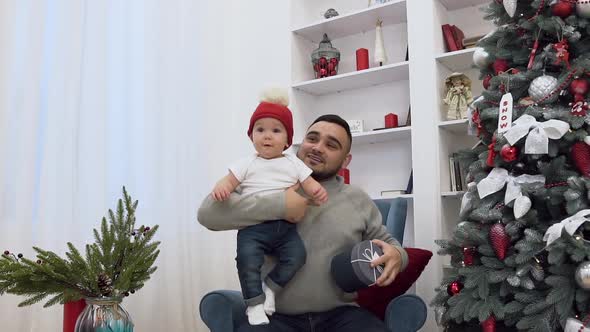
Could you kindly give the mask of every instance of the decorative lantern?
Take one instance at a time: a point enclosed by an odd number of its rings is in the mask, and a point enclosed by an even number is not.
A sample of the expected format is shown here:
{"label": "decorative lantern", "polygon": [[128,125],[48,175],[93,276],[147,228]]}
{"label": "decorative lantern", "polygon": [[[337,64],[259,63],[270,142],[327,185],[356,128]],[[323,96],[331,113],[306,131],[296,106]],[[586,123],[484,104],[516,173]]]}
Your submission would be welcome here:
{"label": "decorative lantern", "polygon": [[321,78],[336,75],[338,70],[338,64],[340,60],[340,51],[332,46],[331,42],[327,35],[328,34],[324,34],[318,48],[313,51],[311,55],[312,64],[314,69],[315,74],[315,78]]}

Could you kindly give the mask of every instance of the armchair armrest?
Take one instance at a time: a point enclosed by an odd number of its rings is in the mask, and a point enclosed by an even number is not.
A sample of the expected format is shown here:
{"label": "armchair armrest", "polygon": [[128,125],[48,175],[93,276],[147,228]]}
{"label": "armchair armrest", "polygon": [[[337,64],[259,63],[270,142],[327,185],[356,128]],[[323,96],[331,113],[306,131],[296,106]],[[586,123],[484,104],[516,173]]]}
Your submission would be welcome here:
{"label": "armchair armrest", "polygon": [[427,307],[421,298],[415,295],[408,294],[404,294],[393,299],[386,308],[385,317],[385,322],[387,326],[391,331],[400,332],[413,332],[417,331],[422,327],[426,320],[427,314]]}
{"label": "armchair armrest", "polygon": [[235,328],[238,324],[246,319],[245,313],[246,307],[241,292],[229,290],[218,290],[206,294],[201,300],[199,308],[201,318],[210,330],[212,332],[233,332]]}

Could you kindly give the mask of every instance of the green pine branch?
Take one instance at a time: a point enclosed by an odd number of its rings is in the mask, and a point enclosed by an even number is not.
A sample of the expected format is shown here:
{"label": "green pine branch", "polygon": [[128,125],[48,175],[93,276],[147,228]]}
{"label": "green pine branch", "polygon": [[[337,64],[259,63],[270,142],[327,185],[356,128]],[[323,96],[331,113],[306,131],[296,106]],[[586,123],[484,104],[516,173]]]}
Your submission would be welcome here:
{"label": "green pine branch", "polygon": [[[86,245],[84,255],[71,243],[67,243],[68,250],[63,258],[51,251],[33,247],[36,253],[36,261],[21,257],[16,257],[12,254],[4,255],[0,258],[0,295],[5,293],[26,296],[19,306],[32,305],[50,297],[44,306],[49,306],[79,299],[104,296],[111,297],[120,297],[140,289],[156,270],[154,264],[159,254],[159,241],[152,241],[158,229],[157,225],[151,228],[143,226],[136,228],[135,212],[138,202],[131,199],[123,186],[123,199],[118,200],[116,212],[108,210],[108,218],[101,218],[100,233],[97,229],[93,230],[95,242]],[[107,278],[101,285],[99,275]]]}

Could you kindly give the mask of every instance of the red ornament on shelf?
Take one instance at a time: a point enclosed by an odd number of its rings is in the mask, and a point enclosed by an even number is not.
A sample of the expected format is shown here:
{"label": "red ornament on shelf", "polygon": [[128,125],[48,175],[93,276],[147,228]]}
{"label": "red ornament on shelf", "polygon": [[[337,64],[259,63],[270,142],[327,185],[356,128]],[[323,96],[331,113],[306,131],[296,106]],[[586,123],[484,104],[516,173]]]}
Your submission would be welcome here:
{"label": "red ornament on shelf", "polygon": [[477,250],[473,247],[469,247],[467,248],[463,248],[463,261],[465,266],[471,266],[475,263],[474,262],[476,251]]}
{"label": "red ornament on shelf", "polygon": [[583,142],[577,142],[573,144],[571,151],[571,157],[574,164],[579,173],[585,177],[590,178],[590,146]]}
{"label": "red ornament on shelf", "polygon": [[491,79],[492,79],[492,76],[488,74],[488,75],[485,76],[482,83],[483,83],[483,88],[487,90],[489,88]]}
{"label": "red ornament on shelf", "polygon": [[501,149],[500,154],[503,160],[507,162],[511,162],[515,161],[518,157],[518,148],[514,146],[510,146],[509,144],[505,144]]}
{"label": "red ornament on shelf", "polygon": [[448,285],[447,289],[447,293],[451,296],[453,296],[457,294],[462,290],[464,286],[461,282],[457,280],[458,281],[454,281]]}
{"label": "red ornament on shelf", "polygon": [[497,257],[502,260],[506,257],[506,253],[510,242],[510,239],[507,233],[503,224],[501,223],[496,223],[490,228],[489,232],[489,236],[492,246]]}
{"label": "red ornament on shelf", "polygon": [[495,315],[490,315],[485,321],[481,322],[482,331],[485,332],[495,332],[496,330],[496,320],[494,316]]}
{"label": "red ornament on shelf", "polygon": [[507,60],[498,58],[498,59],[495,60],[493,64],[493,68],[496,75],[500,74],[499,73],[507,71],[509,68],[509,64]]}
{"label": "red ornament on shelf", "polygon": [[569,1],[560,0],[560,1],[555,4],[551,7],[551,11],[552,15],[560,17],[564,19],[568,17],[573,13],[574,9],[574,5]]}

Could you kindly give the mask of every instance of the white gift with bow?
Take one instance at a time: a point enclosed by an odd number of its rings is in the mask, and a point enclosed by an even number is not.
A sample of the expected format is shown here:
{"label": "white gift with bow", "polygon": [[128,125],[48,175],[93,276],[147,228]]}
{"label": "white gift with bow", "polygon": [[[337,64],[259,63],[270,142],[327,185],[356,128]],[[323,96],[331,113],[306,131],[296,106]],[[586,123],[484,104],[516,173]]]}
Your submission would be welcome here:
{"label": "white gift with bow", "polygon": [[580,226],[587,221],[590,221],[586,216],[590,214],[590,209],[586,209],[580,211],[573,215],[549,227],[544,235],[543,240],[546,241],[548,247],[552,242],[553,242],[561,237],[562,233],[564,229],[568,234],[573,235]]}
{"label": "white gift with bow", "polygon": [[489,173],[487,177],[479,182],[477,186],[479,197],[482,198],[499,191],[506,185],[506,190],[504,200],[504,204],[508,204],[514,200],[514,216],[517,219],[525,215],[529,210],[532,204],[529,198],[522,194],[522,185],[529,185],[532,189],[542,187],[545,183],[545,177],[542,175],[532,175],[524,174],[517,177],[510,175],[506,169],[497,167]]}
{"label": "white gift with bow", "polygon": [[520,139],[528,135],[526,139],[524,152],[527,154],[548,154],[548,138],[555,140],[560,138],[567,133],[570,128],[569,123],[559,120],[552,119],[544,122],[537,122],[533,116],[526,114],[524,114],[512,123],[512,127],[503,135],[512,146]]}

